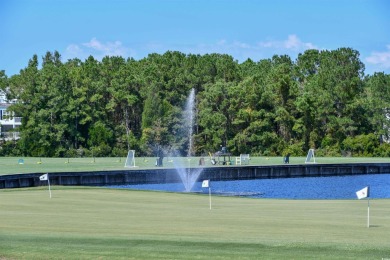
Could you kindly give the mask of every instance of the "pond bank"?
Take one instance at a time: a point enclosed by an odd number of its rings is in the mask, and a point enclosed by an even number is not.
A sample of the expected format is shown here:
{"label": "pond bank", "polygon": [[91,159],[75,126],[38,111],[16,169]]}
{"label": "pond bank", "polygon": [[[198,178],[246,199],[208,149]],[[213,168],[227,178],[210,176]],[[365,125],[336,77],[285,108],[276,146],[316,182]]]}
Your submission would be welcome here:
{"label": "pond bank", "polygon": [[[306,177],[337,176],[353,175],[376,174],[384,174],[390,172],[390,163],[359,163],[337,164],[324,164],[313,163],[309,164],[260,165],[234,166],[220,166],[204,167],[198,179],[209,179],[213,181],[247,180],[254,179],[262,179],[283,178]],[[135,168],[131,169],[103,171],[69,172],[59,172],[49,173],[50,181],[50,185],[93,186],[132,184],[174,183],[182,182],[175,168],[156,168],[154,169],[139,169]],[[4,175],[0,176],[0,189],[9,188],[19,188],[40,186],[47,185],[47,182],[39,180],[39,176],[44,173],[32,173],[30,174],[20,174]]]}

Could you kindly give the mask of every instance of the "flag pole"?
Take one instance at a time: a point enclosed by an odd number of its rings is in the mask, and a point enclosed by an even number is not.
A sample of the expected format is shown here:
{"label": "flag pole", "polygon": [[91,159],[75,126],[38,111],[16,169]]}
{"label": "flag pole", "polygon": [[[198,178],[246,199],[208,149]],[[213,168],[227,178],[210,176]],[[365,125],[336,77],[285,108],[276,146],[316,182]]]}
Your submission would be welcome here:
{"label": "flag pole", "polygon": [[367,215],[368,213],[367,218],[367,226],[369,229],[370,225],[370,202],[369,197],[367,201],[368,201],[368,210]]}
{"label": "flag pole", "polygon": [[52,198],[50,185],[49,176],[47,173],[47,178],[48,182],[49,192],[50,198]]}
{"label": "flag pole", "polygon": [[211,191],[210,182],[209,184],[210,180],[203,180],[202,184],[202,188],[208,188],[209,190],[209,199],[210,211],[211,209]]}
{"label": "flag pole", "polygon": [[209,197],[210,211],[211,209],[211,189],[209,185]]}
{"label": "flag pole", "polygon": [[369,200],[370,194],[370,190],[369,186],[366,187],[356,192],[357,197],[359,200],[362,199],[367,198],[368,205],[367,212],[367,226],[369,229],[370,225],[370,208],[370,204]]}

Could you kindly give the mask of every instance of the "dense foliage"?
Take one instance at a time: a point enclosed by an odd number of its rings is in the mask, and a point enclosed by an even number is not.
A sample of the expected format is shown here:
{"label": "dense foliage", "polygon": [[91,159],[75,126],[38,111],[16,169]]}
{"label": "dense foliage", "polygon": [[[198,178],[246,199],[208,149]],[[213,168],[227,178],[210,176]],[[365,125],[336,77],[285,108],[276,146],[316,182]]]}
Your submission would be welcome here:
{"label": "dense foliage", "polygon": [[230,56],[221,54],[189,55],[178,52],[167,52],[163,55],[153,54],[139,61],[117,57],[106,57],[99,61],[91,56],[84,61],[72,59],[62,63],[59,52],[47,52],[39,65],[37,54],[33,56],[20,74],[7,78],[3,71],[0,77],[0,87],[8,93],[9,98],[15,98],[19,101],[9,108],[22,118],[21,137],[17,142],[3,143],[0,153],[4,155],[52,156],[124,156],[128,149],[135,149],[138,155],[155,155],[158,148],[177,149],[184,153],[188,142],[181,134],[181,115],[186,98],[193,87],[196,92],[196,124],[194,128],[195,150],[196,155],[202,155],[219,150],[221,145],[226,145],[233,154],[248,153],[255,155],[281,155],[287,153],[294,155],[304,155],[310,147],[317,149],[317,154],[338,156],[344,154],[371,156],[390,156],[390,146],[383,140],[389,140],[390,75],[382,73],[364,75],[364,66],[357,51],[349,48],[342,48],[331,51],[307,50],[294,61],[287,55],[277,56],[255,62],[249,59],[240,64]]}

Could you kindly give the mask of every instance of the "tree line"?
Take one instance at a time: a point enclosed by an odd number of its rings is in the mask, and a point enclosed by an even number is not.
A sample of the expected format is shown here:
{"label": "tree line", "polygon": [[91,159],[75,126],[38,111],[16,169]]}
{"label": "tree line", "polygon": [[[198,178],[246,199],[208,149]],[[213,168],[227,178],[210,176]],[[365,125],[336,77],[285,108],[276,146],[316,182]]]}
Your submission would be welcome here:
{"label": "tree line", "polygon": [[307,50],[294,60],[286,55],[276,55],[269,59],[254,61],[249,59],[239,64],[232,56],[224,54],[213,54],[197,55],[171,51],[161,54],[151,54],[140,60],[115,56],[106,56],[100,61],[91,56],[83,61],[77,58],[63,62],[58,51],[47,52],[39,64],[38,55],[33,55],[27,66],[16,75],[8,78],[3,70],[0,74],[0,87],[7,93],[8,99],[18,99],[9,109],[22,118],[19,141],[2,142],[0,155],[46,156],[51,157],[78,156],[125,156],[128,149],[135,149],[138,156],[155,156],[159,147],[187,154],[188,140],[182,134],[182,113],[185,101],[191,89],[196,89],[196,111],[194,131],[194,155],[204,155],[219,150],[222,144],[233,154],[246,153],[259,156],[290,155],[305,155],[310,148],[316,149],[318,155],[390,156],[389,133],[390,121],[390,75],[381,72],[370,75],[364,75],[364,65],[359,58],[359,52],[350,48],[340,48],[336,50]]}

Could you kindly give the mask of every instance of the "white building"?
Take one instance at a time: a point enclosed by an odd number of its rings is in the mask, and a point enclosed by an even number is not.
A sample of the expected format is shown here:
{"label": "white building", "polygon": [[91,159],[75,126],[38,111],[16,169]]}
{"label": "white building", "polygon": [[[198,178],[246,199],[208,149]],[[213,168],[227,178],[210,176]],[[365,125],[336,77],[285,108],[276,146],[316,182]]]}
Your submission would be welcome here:
{"label": "white building", "polygon": [[13,103],[15,102],[14,100],[10,101],[6,99],[6,93],[1,90],[0,91],[0,139],[7,140],[12,140],[19,139],[19,132],[14,130],[17,128],[21,125],[21,117],[15,117],[14,114],[8,111],[8,107]]}

